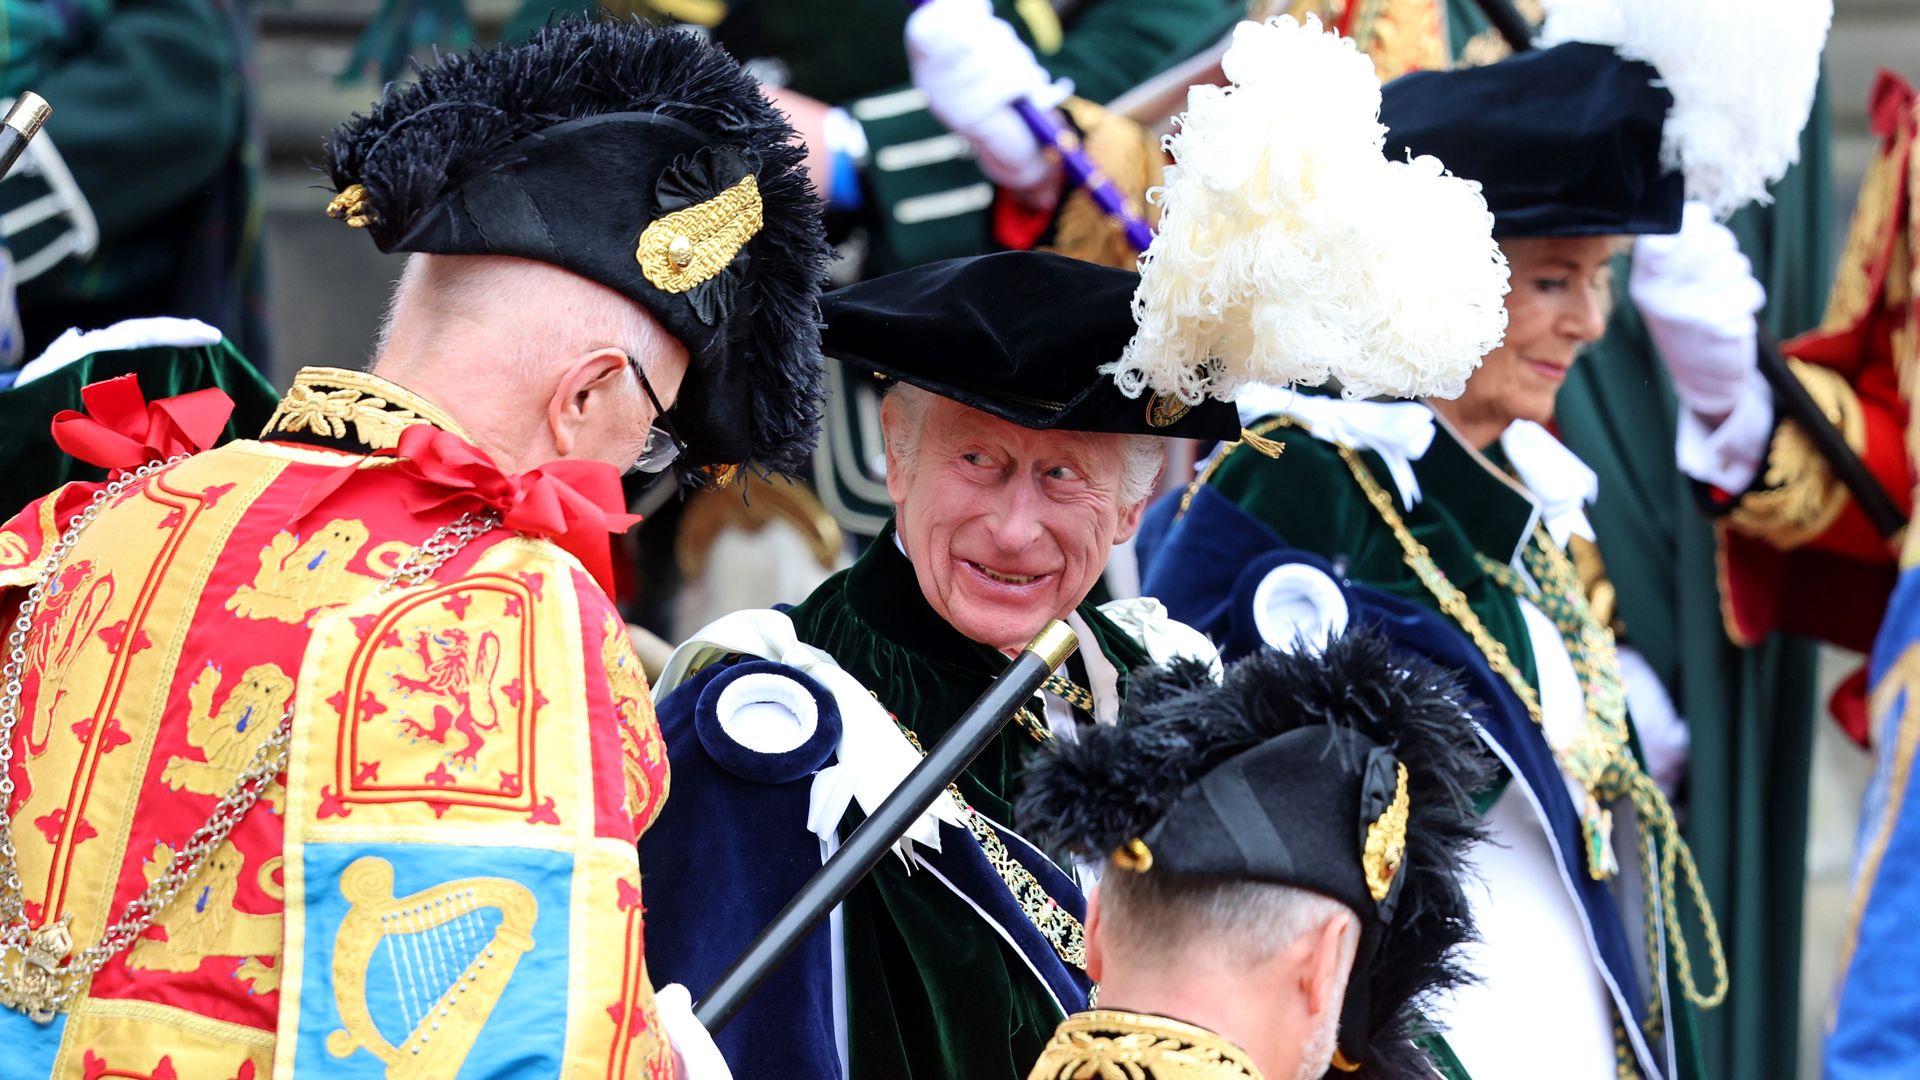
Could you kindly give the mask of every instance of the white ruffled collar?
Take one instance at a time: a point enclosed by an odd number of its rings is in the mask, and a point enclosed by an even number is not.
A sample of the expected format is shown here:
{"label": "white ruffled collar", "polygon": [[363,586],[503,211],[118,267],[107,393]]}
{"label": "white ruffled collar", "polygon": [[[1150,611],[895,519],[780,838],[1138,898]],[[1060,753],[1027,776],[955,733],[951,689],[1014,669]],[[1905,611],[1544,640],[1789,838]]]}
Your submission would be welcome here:
{"label": "white ruffled collar", "polygon": [[1543,524],[1556,545],[1564,547],[1574,535],[1593,541],[1597,538],[1585,510],[1598,496],[1598,475],[1545,428],[1531,421],[1515,420],[1500,436],[1501,447],[1514,473],[1540,506]]}
{"label": "white ruffled collar", "polygon": [[1428,451],[1435,435],[1434,414],[1423,404],[1412,401],[1354,401],[1302,393],[1290,388],[1263,386],[1244,389],[1237,401],[1243,425],[1265,417],[1286,416],[1302,422],[1316,438],[1353,449],[1372,451],[1381,458],[1400,494],[1405,509],[1411,510],[1420,500],[1420,488],[1411,464]]}

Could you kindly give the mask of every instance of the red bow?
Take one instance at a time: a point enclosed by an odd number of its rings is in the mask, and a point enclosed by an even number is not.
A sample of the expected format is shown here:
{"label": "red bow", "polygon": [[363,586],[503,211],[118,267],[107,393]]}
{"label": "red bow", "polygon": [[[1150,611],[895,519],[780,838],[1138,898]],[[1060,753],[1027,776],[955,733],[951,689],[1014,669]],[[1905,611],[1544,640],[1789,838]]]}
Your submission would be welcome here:
{"label": "red bow", "polygon": [[145,464],[207,449],[219,438],[235,405],[229,396],[219,388],[208,388],[147,403],[133,373],[86,385],[81,392],[85,412],[62,410],[52,421],[52,436],[61,449],[77,459],[110,470],[134,470]]}
{"label": "red bow", "polygon": [[[612,568],[607,533],[624,532],[642,519],[625,511],[625,499],[617,469],[604,462],[562,459],[518,475],[505,474],[488,454],[448,431],[418,423],[402,431],[395,451],[402,459],[389,473],[412,481],[413,490],[401,498],[406,510],[416,513],[465,503],[467,509],[491,508],[501,515],[503,526],[517,532],[548,538],[575,556],[609,595],[613,595]],[[357,471],[343,468],[307,494],[298,516],[305,517]]]}

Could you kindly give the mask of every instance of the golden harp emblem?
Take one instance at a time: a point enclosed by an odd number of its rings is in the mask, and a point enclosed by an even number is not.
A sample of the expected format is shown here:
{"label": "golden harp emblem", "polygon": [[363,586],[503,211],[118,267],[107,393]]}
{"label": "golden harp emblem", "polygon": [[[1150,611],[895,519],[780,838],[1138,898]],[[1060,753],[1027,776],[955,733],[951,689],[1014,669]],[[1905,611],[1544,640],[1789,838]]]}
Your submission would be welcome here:
{"label": "golden harp emblem", "polygon": [[[350,906],[337,934],[333,958],[333,985],[343,1027],[327,1037],[328,1052],[343,1059],[362,1047],[385,1063],[388,1080],[404,1080],[457,1074],[507,984],[520,957],[534,945],[531,933],[539,906],[530,890],[511,880],[477,877],[450,882],[403,897],[393,897],[393,869],[386,859],[365,856],[346,867],[339,885]],[[370,982],[377,982],[379,1000],[369,1000]],[[385,1032],[405,1030],[392,1040]]]}

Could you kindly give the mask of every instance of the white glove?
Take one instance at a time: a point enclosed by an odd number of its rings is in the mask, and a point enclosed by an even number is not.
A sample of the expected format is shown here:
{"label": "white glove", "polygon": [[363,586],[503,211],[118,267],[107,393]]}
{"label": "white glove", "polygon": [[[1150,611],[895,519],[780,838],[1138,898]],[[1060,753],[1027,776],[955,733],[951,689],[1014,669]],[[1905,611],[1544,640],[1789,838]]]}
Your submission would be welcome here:
{"label": "white glove", "polygon": [[1043,110],[1051,110],[1072,93],[1071,80],[1053,81],[1010,25],[993,14],[990,0],[930,0],[907,17],[905,37],[913,83],[925,94],[930,110],[948,129],[968,140],[983,173],[997,185],[1022,192],[1050,181],[1053,165],[1012,105],[1016,99],[1029,98]]}
{"label": "white glove", "polygon": [[694,1014],[689,991],[683,985],[675,983],[659,988],[655,993],[656,1010],[674,1052],[677,1080],[732,1080],[730,1069],[708,1032]]}
{"label": "white glove", "polygon": [[1692,201],[1685,205],[1681,229],[1677,234],[1643,236],[1636,241],[1629,289],[1655,345],[1670,374],[1678,397],[1692,411],[1704,417],[1721,417],[1732,411],[1757,364],[1755,313],[1765,304],[1765,293],[1731,231],[1716,221],[1704,204]]}

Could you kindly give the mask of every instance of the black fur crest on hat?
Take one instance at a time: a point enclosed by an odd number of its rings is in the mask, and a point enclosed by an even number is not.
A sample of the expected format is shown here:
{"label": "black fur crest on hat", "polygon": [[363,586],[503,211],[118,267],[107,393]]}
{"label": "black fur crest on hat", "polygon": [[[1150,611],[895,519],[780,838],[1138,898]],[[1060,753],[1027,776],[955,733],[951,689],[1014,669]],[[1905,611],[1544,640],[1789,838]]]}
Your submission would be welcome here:
{"label": "black fur crest on hat", "polygon": [[[766,99],[756,81],[725,51],[696,34],[627,21],[564,20],[551,23],[522,43],[475,49],[419,67],[416,83],[390,85],[379,103],[336,129],[327,142],[325,166],[337,192],[359,183],[366,190],[367,228],[382,250],[391,250],[419,221],[476,176],[498,165],[521,140],[565,122],[612,114],[650,113],[687,125],[710,146],[723,147],[751,164],[762,204],[762,227],[743,249],[749,255],[733,324],[722,329],[733,355],[745,361],[743,412],[752,425],[751,457],[765,468],[795,474],[807,465],[818,430],[825,378],[819,351],[818,292],[831,251],[825,240],[817,195],[804,169],[805,151],[784,118]],[[647,176],[614,198],[650,199],[655,177]],[[688,383],[699,378],[699,354]]]}
{"label": "black fur crest on hat", "polygon": [[[1134,674],[1119,722],[1111,727],[1083,727],[1076,742],[1057,741],[1027,769],[1017,814],[1022,829],[1066,851],[1099,859],[1161,821],[1185,789],[1228,760],[1285,733],[1316,724],[1354,731],[1389,751],[1407,766],[1410,802],[1401,889],[1391,924],[1383,928],[1368,973],[1369,1047],[1358,1059],[1361,1078],[1430,1076],[1426,1055],[1410,1040],[1420,1033],[1418,1008],[1430,995],[1470,979],[1459,966],[1455,947],[1473,938],[1469,907],[1460,880],[1467,848],[1482,835],[1471,797],[1491,779],[1491,764],[1465,714],[1464,696],[1452,671],[1394,652],[1384,637],[1357,629],[1331,642],[1322,655],[1261,650],[1228,667],[1217,686],[1203,663],[1187,660]],[[1357,771],[1364,762],[1339,763]]]}

